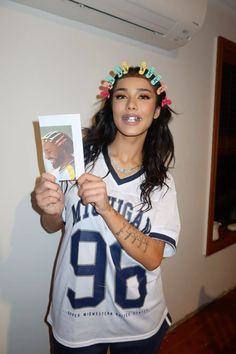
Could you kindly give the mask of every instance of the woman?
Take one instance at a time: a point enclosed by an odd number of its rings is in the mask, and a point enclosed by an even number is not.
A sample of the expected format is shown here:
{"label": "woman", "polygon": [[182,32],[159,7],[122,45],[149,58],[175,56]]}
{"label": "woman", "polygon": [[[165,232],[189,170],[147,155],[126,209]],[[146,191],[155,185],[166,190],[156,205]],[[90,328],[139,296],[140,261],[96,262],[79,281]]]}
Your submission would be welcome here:
{"label": "woman", "polygon": [[86,173],[79,177],[77,184],[65,183],[59,186],[52,175],[43,174],[35,190],[37,202],[42,211],[42,223],[49,232],[54,232],[66,226],[58,258],[54,281],[52,301],[48,317],[48,321],[52,327],[55,353],[106,353],[109,346],[112,354],[153,354],[157,352],[161,342],[171,322],[163,294],[160,267],[163,257],[174,255],[180,227],[174,182],[168,171],[170,164],[174,157],[173,139],[168,126],[172,112],[168,105],[170,101],[166,98],[166,86],[160,83],[160,75],[155,75],[153,67],[148,68],[145,62],[136,67],[131,67],[125,62],[104,80],[101,95],[103,99],[103,106],[95,116],[92,126],[84,131],[84,146]]}

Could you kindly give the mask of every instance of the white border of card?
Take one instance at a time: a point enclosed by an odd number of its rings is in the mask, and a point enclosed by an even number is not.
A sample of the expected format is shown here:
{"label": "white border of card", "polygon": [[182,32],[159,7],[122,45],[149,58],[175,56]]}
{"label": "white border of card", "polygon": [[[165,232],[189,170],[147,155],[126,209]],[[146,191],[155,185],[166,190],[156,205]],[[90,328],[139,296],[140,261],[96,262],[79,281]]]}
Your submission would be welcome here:
{"label": "white border of card", "polygon": [[[80,114],[64,114],[62,115],[44,115],[38,117],[40,129],[41,139],[41,143],[44,135],[48,132],[58,131],[68,135],[72,139],[73,145],[73,159],[72,163],[74,168],[76,180],[84,171],[84,160],[83,147],[81,125]],[[43,156],[45,171],[50,173],[54,175],[58,181],[65,180],[70,180],[73,179],[60,173],[59,168],[53,169],[50,160],[46,160],[44,152],[43,151]]]}

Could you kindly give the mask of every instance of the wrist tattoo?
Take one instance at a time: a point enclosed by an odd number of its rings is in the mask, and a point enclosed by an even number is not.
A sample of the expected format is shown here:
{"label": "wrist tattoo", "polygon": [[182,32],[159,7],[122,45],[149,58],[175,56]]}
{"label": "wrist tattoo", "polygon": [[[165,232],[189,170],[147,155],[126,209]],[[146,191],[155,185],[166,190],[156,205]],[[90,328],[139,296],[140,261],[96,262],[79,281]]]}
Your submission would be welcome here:
{"label": "wrist tattoo", "polygon": [[121,237],[125,240],[129,240],[127,239],[131,238],[131,243],[133,244],[137,243],[137,248],[139,248],[143,247],[144,254],[146,252],[148,247],[149,241],[148,236],[147,236],[143,234],[138,230],[137,230],[131,225],[127,222],[124,222],[123,225],[119,231],[115,233],[115,235],[117,238]]}

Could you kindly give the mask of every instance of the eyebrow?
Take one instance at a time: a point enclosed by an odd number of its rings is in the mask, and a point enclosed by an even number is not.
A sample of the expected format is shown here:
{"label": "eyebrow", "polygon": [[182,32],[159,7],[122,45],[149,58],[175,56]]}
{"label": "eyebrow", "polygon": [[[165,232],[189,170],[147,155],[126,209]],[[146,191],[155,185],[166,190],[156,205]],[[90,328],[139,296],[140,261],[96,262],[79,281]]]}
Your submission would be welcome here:
{"label": "eyebrow", "polygon": [[[142,88],[138,88],[135,90],[140,91],[142,91],[151,93],[152,91],[150,89]],[[119,91],[123,91],[127,92],[129,90],[126,88],[121,88],[123,87],[119,88],[116,88],[114,91],[114,92]]]}

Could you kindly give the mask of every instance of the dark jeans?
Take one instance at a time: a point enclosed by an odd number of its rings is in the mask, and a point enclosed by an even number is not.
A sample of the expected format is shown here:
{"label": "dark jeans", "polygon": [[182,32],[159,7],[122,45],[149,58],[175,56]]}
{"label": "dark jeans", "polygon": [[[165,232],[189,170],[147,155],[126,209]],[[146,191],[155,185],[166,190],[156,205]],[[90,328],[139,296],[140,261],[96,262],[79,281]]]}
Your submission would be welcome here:
{"label": "dark jeans", "polygon": [[156,354],[160,347],[162,341],[169,327],[168,322],[167,324],[166,319],[157,333],[151,337],[143,340],[134,341],[128,342],[110,343],[104,343],[96,344],[91,346],[78,348],[70,348],[64,346],[58,342],[53,337],[53,354],[106,354],[109,346],[110,346],[110,353],[113,354]]}

